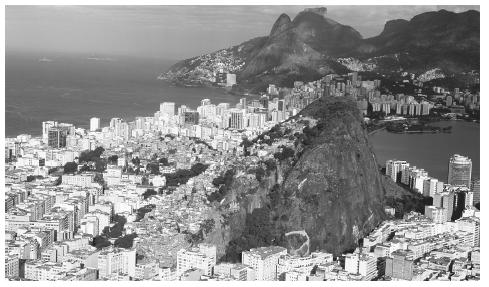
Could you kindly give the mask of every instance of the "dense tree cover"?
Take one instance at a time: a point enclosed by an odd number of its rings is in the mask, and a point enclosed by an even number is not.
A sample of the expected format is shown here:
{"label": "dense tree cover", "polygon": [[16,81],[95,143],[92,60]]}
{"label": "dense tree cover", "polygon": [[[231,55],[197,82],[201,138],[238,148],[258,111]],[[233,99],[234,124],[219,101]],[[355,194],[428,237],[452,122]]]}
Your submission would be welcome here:
{"label": "dense tree cover", "polygon": [[153,195],[157,195],[158,193],[153,189],[148,189],[142,194],[144,199],[146,199],[152,196]]}
{"label": "dense tree cover", "polygon": [[118,160],[118,156],[116,155],[111,155],[113,156],[109,156],[108,159],[107,158],[109,164],[117,164]]}
{"label": "dense tree cover", "polygon": [[267,132],[263,133],[254,139],[253,142],[256,142],[260,140],[261,142],[268,145],[272,145],[272,144],[275,140],[276,139],[282,138],[284,136],[284,132],[281,130],[281,126],[278,124],[273,127]]}
{"label": "dense tree cover", "polygon": [[95,171],[100,172],[104,172],[106,168],[106,163],[103,159],[99,159],[95,161]]}
{"label": "dense tree cover", "polygon": [[221,184],[230,184],[235,173],[234,170],[230,169],[223,174],[215,178],[214,178],[212,182],[215,187],[220,187]]}
{"label": "dense tree cover", "polygon": [[275,170],[277,166],[275,160],[273,159],[268,159],[263,163],[265,163],[266,169],[267,174],[271,174],[269,173]]}
{"label": "dense tree cover", "polygon": [[150,172],[151,174],[155,175],[159,175],[160,173],[159,168],[159,164],[155,162],[150,162],[152,163],[148,163],[146,167],[146,170]]}
{"label": "dense tree cover", "polygon": [[103,175],[99,173],[98,173],[96,174],[95,174],[94,178],[94,182],[98,183],[102,185],[104,185],[105,181],[104,183]]}
{"label": "dense tree cover", "polygon": [[54,185],[57,186],[61,184],[62,182],[62,178],[60,175],[55,182]]}
{"label": "dense tree cover", "polygon": [[138,236],[137,235],[136,233],[131,233],[133,234],[128,234],[119,238],[113,242],[115,247],[126,248],[132,248],[134,239]]}
{"label": "dense tree cover", "polygon": [[175,172],[176,173],[167,174],[166,177],[166,185],[169,186],[176,186],[187,183],[188,180],[193,177],[197,176],[205,171],[208,167],[208,165],[200,163],[193,164],[190,170],[184,170],[180,169]]}
{"label": "dense tree cover", "polygon": [[77,172],[78,168],[78,164],[74,162],[67,162],[63,167],[64,173],[73,173]]}
{"label": "dense tree cover", "polygon": [[197,144],[202,144],[204,145],[211,150],[215,150],[212,146],[205,141],[199,138],[195,137],[191,137],[190,139],[191,139]]}
{"label": "dense tree cover", "polygon": [[295,152],[293,149],[288,147],[282,146],[282,151],[280,152],[276,152],[273,157],[281,161],[292,157],[294,156]]}
{"label": "dense tree cover", "polygon": [[80,168],[80,172],[90,171],[90,167],[86,164],[85,164]]}
{"label": "dense tree cover", "polygon": [[395,218],[402,218],[404,214],[408,213],[411,211],[415,211],[419,213],[424,214],[424,206],[428,205],[432,205],[432,197],[424,197],[424,195],[411,193],[412,194],[405,194],[400,197],[395,197],[389,196],[385,198],[385,204],[394,208],[395,210]]}
{"label": "dense tree cover", "polygon": [[86,150],[81,153],[78,159],[79,163],[95,162],[95,170],[99,172],[103,172],[105,170],[106,166],[106,161],[100,157],[104,151],[104,147],[97,147],[96,149],[92,151],[90,150]]}
{"label": "dense tree cover", "polygon": [[210,194],[207,198],[210,202],[221,201],[222,199],[225,195],[232,182],[233,178],[235,174],[234,170],[230,169],[231,170],[228,170],[223,174],[215,178],[214,178],[212,182],[214,186],[220,188],[216,191]]}
{"label": "dense tree cover", "polygon": [[163,157],[158,160],[159,164],[162,164],[164,166],[168,166],[170,165],[168,159],[168,158]]}
{"label": "dense tree cover", "polygon": [[[108,225],[103,229],[102,234],[93,238],[92,245],[98,249],[100,249],[111,245],[109,238],[117,238],[122,236],[124,230],[124,226],[127,221],[125,217],[116,214],[113,219],[115,223],[111,229]],[[119,243],[125,246],[128,245],[129,238],[123,240],[123,241]],[[131,245],[132,247],[132,240]],[[124,247],[127,248],[129,247]]]}
{"label": "dense tree cover", "polygon": [[92,243],[90,244],[98,249],[99,249],[110,246],[111,244],[109,240],[106,237],[102,236],[99,235],[99,236],[94,237]]}
{"label": "dense tree cover", "polygon": [[31,182],[37,179],[41,179],[44,177],[39,175],[38,176],[32,175],[28,175],[26,179],[27,182]]}
{"label": "dense tree cover", "polygon": [[252,169],[251,172],[255,174],[256,179],[260,182],[265,174],[265,170],[261,167],[257,167],[259,168]]}
{"label": "dense tree cover", "polygon": [[211,232],[214,228],[215,224],[215,220],[213,219],[207,219],[203,221],[200,226],[204,233],[207,234]]}
{"label": "dense tree cover", "polygon": [[248,139],[249,138],[244,138],[240,144],[244,149],[244,155],[249,157],[250,153],[248,149],[249,147],[253,146],[253,142]]}
{"label": "dense tree cover", "polygon": [[114,215],[113,220],[115,224],[112,228],[108,227],[105,227],[102,232],[102,235],[107,237],[110,238],[117,238],[121,236],[122,236],[124,230],[124,226],[127,221],[125,217],[120,215],[115,214],[117,215]]}
{"label": "dense tree cover", "polygon": [[104,151],[105,151],[103,147],[97,147],[96,149],[92,151],[90,150],[83,151],[80,155],[78,160],[79,160],[80,164],[82,162],[88,162],[92,161],[95,162],[100,159],[100,157]]}
{"label": "dense tree cover", "polygon": [[131,161],[135,166],[139,166],[140,165],[140,161],[139,157],[136,157],[131,160]]}
{"label": "dense tree cover", "polygon": [[136,220],[134,221],[138,222],[142,219],[144,218],[145,214],[152,211],[156,206],[154,204],[151,204],[144,206],[136,210]]}

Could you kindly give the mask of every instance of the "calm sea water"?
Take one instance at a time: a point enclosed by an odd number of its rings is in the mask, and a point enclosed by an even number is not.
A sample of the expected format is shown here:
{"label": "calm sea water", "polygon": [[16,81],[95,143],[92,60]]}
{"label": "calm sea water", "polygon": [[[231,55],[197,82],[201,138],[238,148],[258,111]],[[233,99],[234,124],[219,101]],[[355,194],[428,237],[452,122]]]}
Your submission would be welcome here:
{"label": "calm sea water", "polygon": [[426,170],[430,176],[437,178],[442,181],[446,182],[448,174],[448,165],[449,157],[456,153],[467,156],[472,159],[473,177],[479,177],[480,171],[480,124],[476,123],[461,121],[446,121],[433,124],[439,126],[452,126],[452,133],[426,134],[396,134],[385,131],[380,131],[370,136],[370,140],[374,149],[378,163],[384,166],[387,159],[394,159],[405,160],[418,167]]}
{"label": "calm sea water", "polygon": [[[159,73],[166,70],[172,63],[164,60],[144,59],[113,57],[114,61],[102,61],[88,60],[89,55],[57,55],[14,53],[6,53],[6,100],[6,136],[15,136],[22,133],[37,135],[41,133],[41,121],[51,120],[72,123],[77,126],[88,127],[90,117],[100,117],[103,125],[107,125],[111,117],[120,117],[130,121],[136,116],[150,116],[159,109],[159,103],[165,101],[175,102],[177,106],[184,104],[196,108],[202,98],[210,98],[214,103],[227,102],[233,104],[239,101],[237,97],[225,93],[224,89],[214,88],[187,88],[171,87],[166,82],[155,79]],[[51,62],[38,62],[43,56],[54,60]]]}

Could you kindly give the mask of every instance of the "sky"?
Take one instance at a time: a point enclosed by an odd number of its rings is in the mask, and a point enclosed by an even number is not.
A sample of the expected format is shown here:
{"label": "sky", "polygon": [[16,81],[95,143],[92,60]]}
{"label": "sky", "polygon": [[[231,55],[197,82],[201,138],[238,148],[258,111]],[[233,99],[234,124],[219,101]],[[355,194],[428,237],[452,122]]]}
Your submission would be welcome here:
{"label": "sky", "polygon": [[[91,55],[122,55],[177,60],[199,55],[235,45],[255,37],[268,35],[273,24],[281,13],[287,13],[292,19],[305,8],[318,6],[172,6],[10,6],[5,9],[6,51],[24,51],[44,53],[49,52],[84,53]],[[479,6],[398,6],[328,6],[327,17],[345,25],[349,25],[359,31],[364,38],[375,36],[381,32],[386,21],[394,19],[409,19],[420,13],[444,9],[456,12],[460,12],[472,9],[480,10]]]}

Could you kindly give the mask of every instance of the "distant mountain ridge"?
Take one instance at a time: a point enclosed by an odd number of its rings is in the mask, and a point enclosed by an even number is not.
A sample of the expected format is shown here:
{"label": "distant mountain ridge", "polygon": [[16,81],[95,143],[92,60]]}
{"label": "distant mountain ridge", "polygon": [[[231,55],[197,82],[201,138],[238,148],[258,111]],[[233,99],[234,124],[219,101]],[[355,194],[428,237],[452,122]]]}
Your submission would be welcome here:
{"label": "distant mountain ridge", "polygon": [[237,74],[239,84],[246,87],[261,86],[271,83],[282,85],[289,85],[295,80],[315,80],[328,73],[343,73],[351,70],[366,69],[385,73],[406,71],[418,74],[437,68],[448,74],[455,74],[480,69],[480,13],[474,10],[458,13],[443,10],[420,14],[409,20],[398,19],[388,21],[379,36],[363,39],[360,33],[350,26],[344,25],[326,17],[326,8],[311,8],[300,12],[292,21],[287,14],[281,14],[274,24],[268,36],[256,38],[233,47],[179,62],[161,77],[170,81],[198,84],[213,83],[215,72],[221,69],[228,72]]}

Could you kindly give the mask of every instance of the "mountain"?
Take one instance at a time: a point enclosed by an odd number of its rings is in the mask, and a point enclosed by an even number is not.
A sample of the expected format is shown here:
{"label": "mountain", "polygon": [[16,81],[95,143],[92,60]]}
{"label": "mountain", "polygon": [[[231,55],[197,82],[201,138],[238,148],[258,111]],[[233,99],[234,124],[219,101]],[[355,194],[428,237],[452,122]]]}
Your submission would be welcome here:
{"label": "mountain", "polygon": [[286,86],[290,86],[294,80],[313,81],[328,73],[343,73],[353,70],[361,71],[365,70],[386,73],[412,72],[419,75],[429,70],[438,69],[447,74],[457,74],[480,68],[480,12],[472,10],[461,13],[456,13],[443,10],[420,14],[409,20],[392,20],[387,22],[381,34],[364,40],[359,32],[349,26],[343,25],[326,17],[327,8],[313,8],[302,11],[292,21],[287,14],[279,15],[268,36],[256,38],[233,47],[179,62],[170,68],[161,78],[179,83],[196,84],[210,84],[216,82],[215,73],[220,69],[237,74],[239,86],[262,89],[270,83]]}
{"label": "mountain", "polygon": [[439,68],[450,73],[458,73],[475,69],[479,69],[480,61],[480,15],[478,11],[471,10],[461,13],[456,13],[443,10],[436,12],[428,12],[413,17],[410,21],[402,20],[393,20],[386,23],[384,29],[380,35],[365,40],[363,44],[357,50],[356,56],[366,59],[377,56],[392,55],[398,55],[397,64],[398,68],[420,72],[435,68]]}
{"label": "mountain", "polygon": [[416,207],[408,206],[407,202],[418,202],[423,199],[413,197],[394,184],[386,184],[385,177],[381,175],[365,129],[362,125],[362,117],[353,100],[341,97],[323,97],[307,107],[298,115],[278,125],[245,146],[251,157],[259,150],[274,150],[274,146],[279,146],[272,158],[255,164],[245,163],[233,166],[214,182],[220,191],[208,198],[214,205],[204,236],[204,241],[217,245],[219,258],[229,261],[239,261],[241,251],[260,246],[279,245],[288,248],[289,253],[303,255],[316,250],[325,250],[338,255],[357,246],[359,241],[385,218],[384,209],[385,201],[399,209],[399,213]]}

